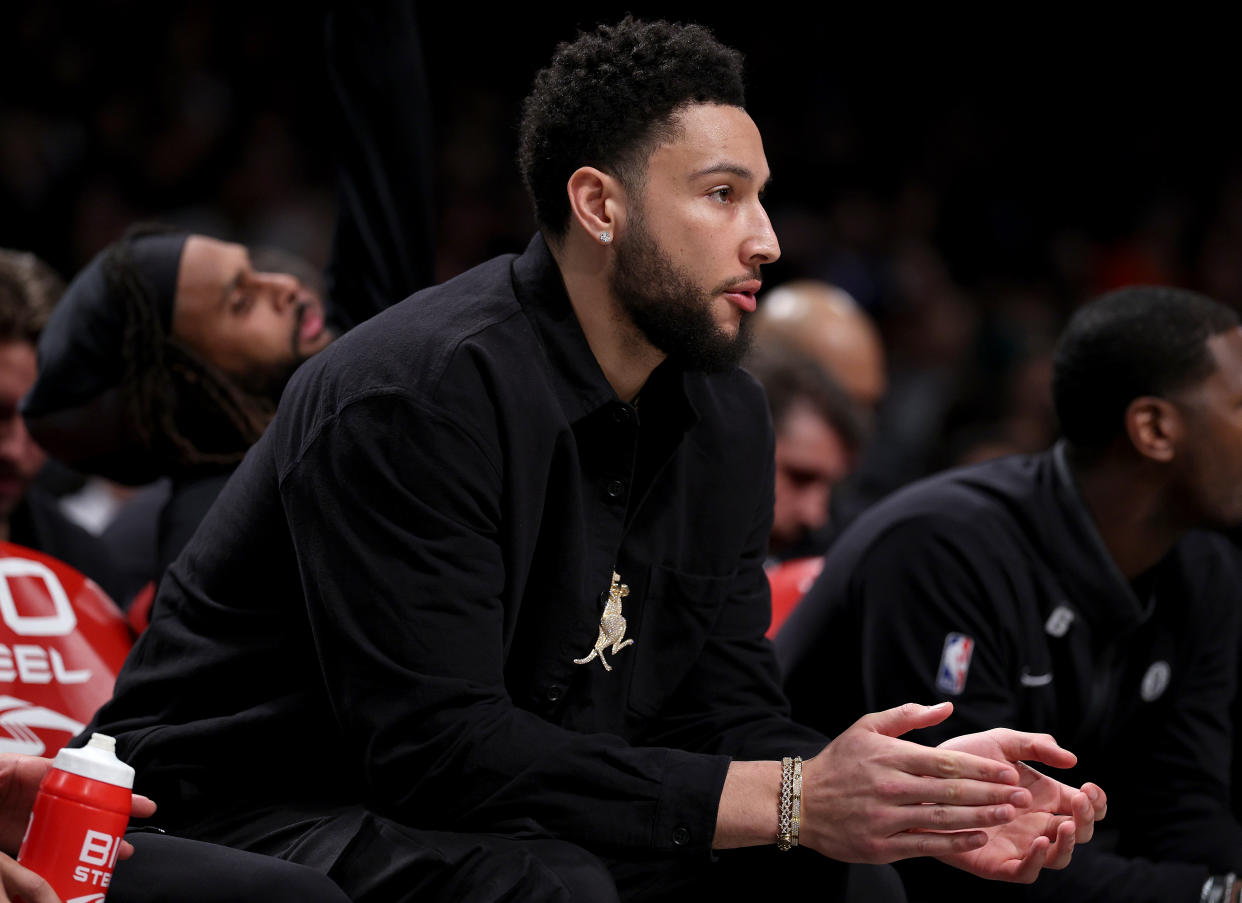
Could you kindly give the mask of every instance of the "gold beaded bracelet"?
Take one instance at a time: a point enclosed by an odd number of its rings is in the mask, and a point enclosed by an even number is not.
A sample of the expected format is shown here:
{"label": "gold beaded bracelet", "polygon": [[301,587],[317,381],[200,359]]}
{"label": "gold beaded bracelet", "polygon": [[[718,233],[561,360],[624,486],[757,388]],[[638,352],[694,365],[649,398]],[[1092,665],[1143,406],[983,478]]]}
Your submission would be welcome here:
{"label": "gold beaded bracelet", "polygon": [[790,850],[798,845],[800,825],[802,781],[802,757],[783,757],[782,762],[782,779],[778,820],[777,848],[782,851]]}

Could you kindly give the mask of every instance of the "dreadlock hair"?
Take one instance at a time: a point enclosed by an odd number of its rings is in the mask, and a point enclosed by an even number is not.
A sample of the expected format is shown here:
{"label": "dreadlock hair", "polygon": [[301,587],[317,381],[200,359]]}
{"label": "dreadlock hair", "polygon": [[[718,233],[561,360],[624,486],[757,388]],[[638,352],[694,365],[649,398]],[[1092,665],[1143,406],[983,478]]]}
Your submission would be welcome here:
{"label": "dreadlock hair", "polygon": [[35,345],[56,303],[64,291],[64,283],[57,274],[34,254],[0,248],[0,344],[19,342]]}
{"label": "dreadlock hair", "polygon": [[182,475],[235,465],[258,439],[276,411],[273,402],[244,391],[235,382],[165,331],[153,288],[134,263],[131,245],[140,238],[174,231],[162,225],[142,224],[133,227],[106,252],[101,264],[110,294],[124,304],[125,326],[123,353],[125,362],[123,384],[128,417],[142,443],[169,461],[173,474]]}

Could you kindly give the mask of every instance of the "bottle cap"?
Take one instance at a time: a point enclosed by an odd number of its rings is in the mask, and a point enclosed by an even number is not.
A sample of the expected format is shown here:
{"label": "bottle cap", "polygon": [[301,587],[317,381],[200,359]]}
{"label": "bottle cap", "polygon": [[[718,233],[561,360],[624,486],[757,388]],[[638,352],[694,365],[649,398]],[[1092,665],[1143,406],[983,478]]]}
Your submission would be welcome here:
{"label": "bottle cap", "polygon": [[132,790],[135,772],[132,767],[120,761],[115,754],[115,738],[95,732],[86,746],[81,748],[63,748],[57,754],[52,765],[55,769]]}

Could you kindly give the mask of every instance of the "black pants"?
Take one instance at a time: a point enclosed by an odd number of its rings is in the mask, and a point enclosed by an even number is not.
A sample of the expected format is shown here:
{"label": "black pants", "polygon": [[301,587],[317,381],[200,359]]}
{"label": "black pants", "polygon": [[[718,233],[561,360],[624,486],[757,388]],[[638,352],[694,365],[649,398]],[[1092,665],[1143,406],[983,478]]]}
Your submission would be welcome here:
{"label": "black pants", "polygon": [[531,824],[505,824],[492,833],[472,834],[416,830],[354,806],[323,813],[274,810],[221,819],[200,828],[209,839],[309,866],[329,876],[354,903],[492,903],[526,901],[542,903],[644,903],[663,900],[714,899],[722,901],[779,899],[814,888],[816,900],[850,903],[904,903],[905,897],[894,871],[887,867],[845,866],[802,848],[784,854],[771,847],[724,851],[712,860],[681,855],[609,857],[597,856],[572,843],[546,836]]}
{"label": "black pants", "polygon": [[317,871],[294,863],[222,846],[154,833],[132,833],[126,836],[135,846],[135,856],[118,863],[107,896],[108,903],[348,903],[348,898],[329,878]]}

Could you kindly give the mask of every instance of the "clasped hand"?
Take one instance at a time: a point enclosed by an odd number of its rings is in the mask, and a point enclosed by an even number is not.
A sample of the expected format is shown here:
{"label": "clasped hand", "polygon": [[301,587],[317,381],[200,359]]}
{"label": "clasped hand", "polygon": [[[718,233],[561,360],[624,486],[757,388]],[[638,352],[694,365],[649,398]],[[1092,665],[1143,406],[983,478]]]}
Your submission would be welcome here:
{"label": "clasped hand", "polygon": [[1106,815],[1107,795],[1094,783],[1075,790],[1023,763],[1027,759],[1060,768],[1073,766],[1077,758],[1047,735],[1000,729],[960,736],[933,748],[898,739],[901,734],[940,723],[952,713],[951,703],[928,707],[912,704],[864,716],[803,766],[801,843],[837,860],[880,864],[914,856],[931,856],[981,877],[1023,883],[1033,882],[1042,868],[1065,868],[1076,844],[1091,839],[1095,821]]}

